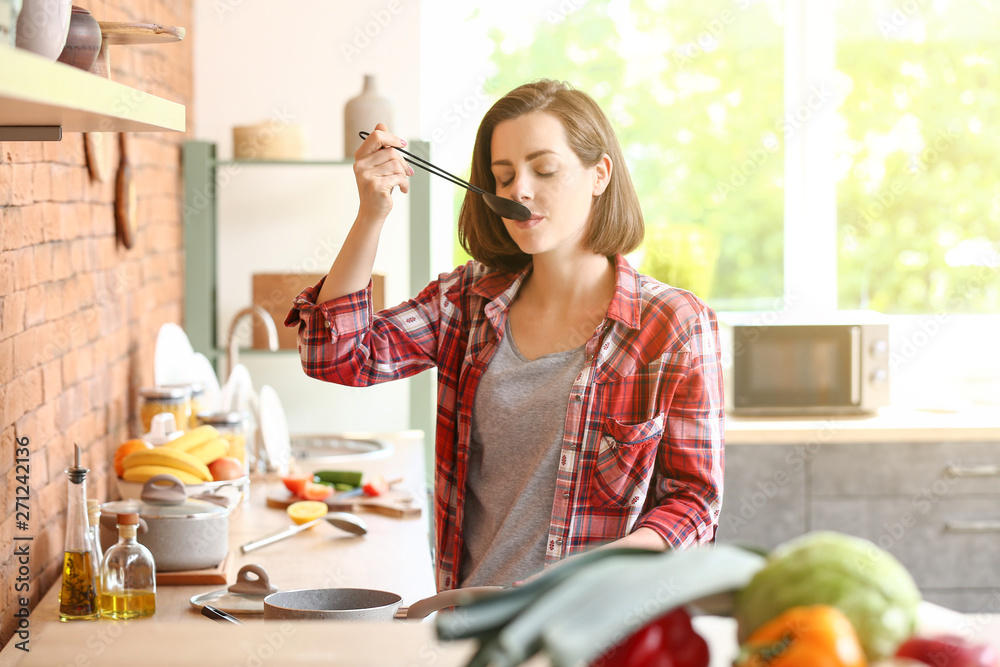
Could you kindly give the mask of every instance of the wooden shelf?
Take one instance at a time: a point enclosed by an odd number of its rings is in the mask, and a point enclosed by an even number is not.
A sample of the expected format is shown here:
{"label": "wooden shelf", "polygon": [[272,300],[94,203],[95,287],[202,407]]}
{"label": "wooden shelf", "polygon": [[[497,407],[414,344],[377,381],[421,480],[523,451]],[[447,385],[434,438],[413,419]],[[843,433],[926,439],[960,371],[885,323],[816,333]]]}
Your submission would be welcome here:
{"label": "wooden shelf", "polygon": [[0,128],[26,126],[61,126],[63,132],[116,132],[185,131],[186,121],[184,105],[154,96],[65,64],[51,61],[21,49],[0,47]]}

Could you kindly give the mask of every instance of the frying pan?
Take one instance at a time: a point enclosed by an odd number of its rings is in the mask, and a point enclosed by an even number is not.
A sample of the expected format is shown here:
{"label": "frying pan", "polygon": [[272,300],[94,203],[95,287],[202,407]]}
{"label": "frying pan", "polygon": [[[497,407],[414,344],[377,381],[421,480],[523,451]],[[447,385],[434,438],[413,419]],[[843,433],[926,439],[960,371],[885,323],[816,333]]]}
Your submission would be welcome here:
{"label": "frying pan", "polygon": [[434,612],[445,608],[467,604],[482,597],[494,594],[503,589],[497,585],[449,590],[421,600],[408,607],[400,607],[402,599],[398,594],[380,590],[351,588],[306,589],[275,592],[264,598],[264,620],[309,619],[324,619],[350,621],[387,621],[394,618],[407,620],[422,619]]}

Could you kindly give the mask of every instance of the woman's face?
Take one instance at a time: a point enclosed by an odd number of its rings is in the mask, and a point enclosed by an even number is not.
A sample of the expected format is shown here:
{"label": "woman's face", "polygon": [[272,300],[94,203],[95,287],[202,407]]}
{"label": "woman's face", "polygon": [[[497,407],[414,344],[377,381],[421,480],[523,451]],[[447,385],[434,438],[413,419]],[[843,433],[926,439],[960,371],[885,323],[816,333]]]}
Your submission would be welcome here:
{"label": "woman's face", "polygon": [[524,204],[532,212],[532,218],[525,221],[502,219],[509,234],[523,252],[534,255],[561,250],[581,251],[594,197],[602,193],[607,186],[611,170],[610,158],[606,156],[594,167],[585,167],[568,144],[562,123],[556,116],[543,112],[532,112],[497,124],[491,138],[492,172],[496,181],[496,194]]}

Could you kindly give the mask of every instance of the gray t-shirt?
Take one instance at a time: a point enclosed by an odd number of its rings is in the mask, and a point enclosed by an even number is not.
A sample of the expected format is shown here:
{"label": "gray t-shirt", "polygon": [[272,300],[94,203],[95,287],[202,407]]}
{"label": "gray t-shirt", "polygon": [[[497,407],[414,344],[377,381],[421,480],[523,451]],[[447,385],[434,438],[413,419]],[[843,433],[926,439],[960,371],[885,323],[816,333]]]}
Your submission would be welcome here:
{"label": "gray t-shirt", "polygon": [[585,364],[585,346],[528,360],[516,348],[508,325],[497,350],[482,378],[474,401],[465,511],[463,524],[464,546],[460,578],[462,587],[485,585],[509,585],[541,570],[544,564],[570,388]]}

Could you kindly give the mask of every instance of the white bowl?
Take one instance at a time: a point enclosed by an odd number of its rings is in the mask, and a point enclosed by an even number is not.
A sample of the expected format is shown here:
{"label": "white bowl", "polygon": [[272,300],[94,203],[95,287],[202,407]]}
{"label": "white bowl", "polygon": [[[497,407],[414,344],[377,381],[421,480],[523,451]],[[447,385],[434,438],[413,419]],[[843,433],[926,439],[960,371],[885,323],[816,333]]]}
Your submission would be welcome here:
{"label": "white bowl", "polygon": [[[245,475],[234,480],[228,480],[208,482],[196,485],[184,485],[187,496],[198,496],[204,494],[220,495],[226,498],[231,505],[239,502],[249,483],[249,476]],[[118,488],[122,499],[140,499],[144,483],[132,482],[120,478],[116,478]]]}

